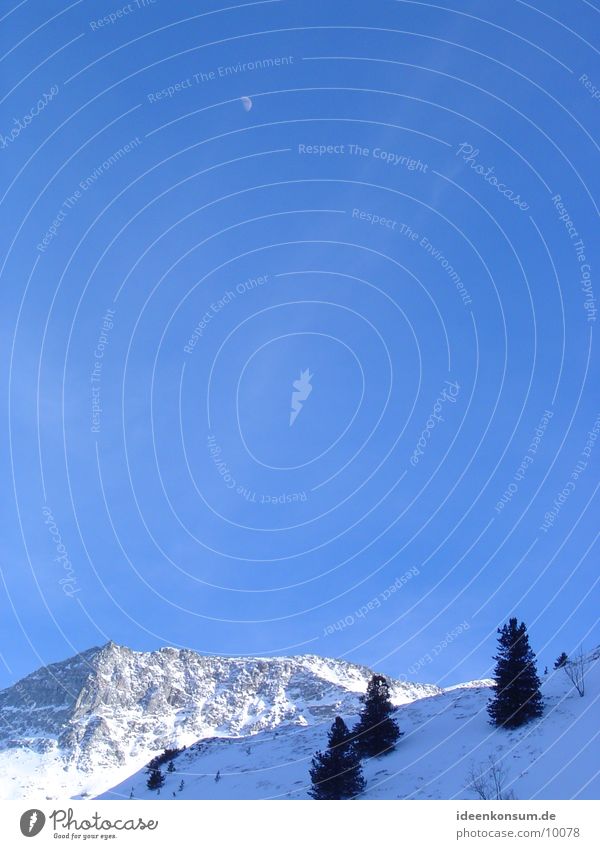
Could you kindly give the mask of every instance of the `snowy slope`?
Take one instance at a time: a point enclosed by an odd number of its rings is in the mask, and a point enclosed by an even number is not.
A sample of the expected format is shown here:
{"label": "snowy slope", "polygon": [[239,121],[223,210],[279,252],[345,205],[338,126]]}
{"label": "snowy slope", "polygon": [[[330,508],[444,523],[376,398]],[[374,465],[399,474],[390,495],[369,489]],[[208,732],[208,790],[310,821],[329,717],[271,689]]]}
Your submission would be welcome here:
{"label": "snowy slope", "polygon": [[[167,746],[186,745],[207,737],[232,737],[253,735],[285,724],[298,727],[329,721],[335,714],[355,711],[372,672],[364,666],[310,655],[271,658],[202,656],[192,651],[164,648],[148,654],[110,643],[37,671],[0,694],[0,798],[7,799],[43,794],[50,798],[66,798],[83,793],[95,796],[130,775]],[[400,704],[441,691],[434,686],[391,682],[394,704]]]}
{"label": "snowy slope", "polygon": [[[512,732],[490,727],[485,709],[492,689],[482,681],[449,688],[441,694],[416,700],[397,709],[396,717],[404,734],[393,753],[363,763],[367,786],[364,799],[476,798],[468,786],[470,769],[486,763],[491,754],[506,772],[505,789],[519,799],[600,798],[600,719],[598,710],[600,691],[600,651],[590,654],[585,696],[581,699],[561,669],[551,673],[544,680],[545,713],[542,718]],[[264,731],[249,739],[210,739],[193,746],[175,759],[176,773],[165,772],[166,783],[159,795],[146,789],[146,774],[143,769],[100,797],[108,799],[129,798],[132,791],[135,799],[206,799],[307,798],[308,769],[314,751],[325,746],[329,722],[307,727],[282,726],[274,731]],[[183,778],[184,788],[178,791]]]}

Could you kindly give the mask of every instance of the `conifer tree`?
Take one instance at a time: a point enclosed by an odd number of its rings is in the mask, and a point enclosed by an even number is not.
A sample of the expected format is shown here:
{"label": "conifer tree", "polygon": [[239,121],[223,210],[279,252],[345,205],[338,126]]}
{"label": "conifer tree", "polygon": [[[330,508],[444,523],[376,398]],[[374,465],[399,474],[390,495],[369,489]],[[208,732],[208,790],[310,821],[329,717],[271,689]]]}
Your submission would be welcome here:
{"label": "conifer tree", "polygon": [[543,703],[540,688],[540,681],[536,670],[535,655],[530,646],[526,626],[522,621],[518,626],[516,618],[511,618],[498,632],[498,652],[494,659],[496,663],[494,678],[496,685],[494,695],[488,705],[488,711],[492,724],[509,729],[515,728],[543,714]]}
{"label": "conifer tree", "polygon": [[327,749],[323,752],[318,751],[313,759],[310,774],[312,785],[309,795],[314,799],[321,800],[331,800],[350,799],[360,794],[365,787],[365,783],[359,758],[352,741],[352,736],[343,719],[338,716],[334,721],[329,732]]}
{"label": "conifer tree", "polygon": [[361,712],[359,721],[353,732],[357,751],[361,757],[371,757],[380,755],[392,750],[401,734],[397,724],[392,716],[393,706],[390,699],[388,681],[383,675],[374,674],[369,682],[364,700],[364,706]]}
{"label": "conifer tree", "polygon": [[160,788],[164,785],[165,781],[164,775],[159,768],[154,768],[149,770],[149,773],[147,781],[147,785],[148,789],[152,790],[156,790],[160,793]]}
{"label": "conifer tree", "polygon": [[172,760],[170,760],[168,765],[167,770],[168,773],[172,773],[175,772],[175,768],[174,761]]}
{"label": "conifer tree", "polygon": [[568,655],[563,651],[556,660],[554,664],[554,669],[558,669],[564,667],[568,661]]}

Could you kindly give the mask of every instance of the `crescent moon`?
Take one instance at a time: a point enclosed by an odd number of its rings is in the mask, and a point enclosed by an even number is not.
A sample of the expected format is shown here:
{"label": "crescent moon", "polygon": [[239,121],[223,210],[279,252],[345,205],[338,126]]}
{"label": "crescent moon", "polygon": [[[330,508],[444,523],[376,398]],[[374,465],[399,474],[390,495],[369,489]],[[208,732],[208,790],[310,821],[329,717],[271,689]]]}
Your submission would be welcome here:
{"label": "crescent moon", "polygon": [[252,109],[253,103],[251,99],[251,98],[245,96],[240,98],[241,101],[243,105],[244,111],[248,112]]}

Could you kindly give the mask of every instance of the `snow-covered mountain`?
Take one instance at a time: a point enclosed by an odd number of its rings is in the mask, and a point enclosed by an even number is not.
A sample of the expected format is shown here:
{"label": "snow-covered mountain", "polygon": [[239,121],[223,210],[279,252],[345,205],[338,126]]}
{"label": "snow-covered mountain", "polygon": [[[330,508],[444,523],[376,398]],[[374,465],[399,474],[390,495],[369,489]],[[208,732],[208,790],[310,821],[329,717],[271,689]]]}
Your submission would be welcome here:
{"label": "snow-covered mountain", "polygon": [[[311,655],[273,658],[226,658],[200,655],[192,651],[164,648],[148,654],[110,643],[100,648],[94,648],[62,662],[43,667],[0,694],[0,799],[45,795],[54,798],[66,798],[83,793],[95,795],[130,775],[165,747],[188,745],[207,737],[245,738],[283,726],[294,728],[326,723],[336,714],[354,714],[372,672],[367,667]],[[392,681],[392,698],[398,705],[442,692],[435,686]]]}
{"label": "snow-covered mountain", "polygon": [[[309,761],[316,750],[324,747],[333,716],[339,714],[353,724],[372,670],[360,665],[310,655],[275,658],[227,658],[202,656],[191,651],[166,648],[147,654],[110,643],[39,670],[0,693],[0,799],[47,796],[62,799],[84,795],[122,799],[196,799],[307,798]],[[491,681],[473,681],[447,688],[391,681],[391,688],[398,722],[404,734],[393,753],[363,763],[367,786],[364,798],[475,798],[469,787],[469,774],[489,765],[490,756],[504,774],[504,788],[520,799],[600,798],[600,717],[600,649],[587,656],[586,693],[581,699],[562,669],[550,673],[543,680],[544,716],[516,731],[491,728],[486,710],[491,691]],[[166,783],[159,795],[147,789],[145,765],[154,755],[173,745],[188,747],[174,759],[175,772],[165,772]]]}
{"label": "snow-covered mountain", "polygon": [[[545,708],[543,717],[516,730],[493,729],[489,724],[486,708],[491,693],[490,682],[478,681],[449,688],[438,694],[417,699],[398,708],[395,716],[404,734],[392,753],[362,762],[367,785],[362,799],[476,799],[470,786],[472,774],[489,770],[491,758],[501,776],[504,792],[518,799],[600,799],[600,710],[600,650],[589,655],[584,698],[580,697],[562,669],[551,672],[543,681]],[[100,797],[106,799],[182,799],[306,799],[309,786],[308,772],[313,752],[325,748],[330,722],[306,727],[285,727],[261,732],[249,739],[213,739],[197,743],[174,758],[175,772],[164,771],[165,784],[159,793],[148,790],[146,770],[141,770]]]}

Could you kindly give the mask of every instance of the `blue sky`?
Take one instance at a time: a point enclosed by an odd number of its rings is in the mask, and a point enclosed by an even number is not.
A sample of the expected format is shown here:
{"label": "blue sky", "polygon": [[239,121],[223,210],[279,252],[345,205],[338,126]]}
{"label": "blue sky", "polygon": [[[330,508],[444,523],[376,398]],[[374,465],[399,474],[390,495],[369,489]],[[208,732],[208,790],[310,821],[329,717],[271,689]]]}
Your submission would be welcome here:
{"label": "blue sky", "polygon": [[[459,2],[262,2],[222,8],[217,4],[27,2],[3,7],[0,126],[3,226],[0,230],[3,525],[0,594],[0,686],[8,686],[29,670],[110,639],[145,651],[168,643],[216,654],[322,653],[368,664],[393,675],[446,684],[489,674],[497,626],[514,614],[527,621],[542,667],[562,652],[600,643],[597,588],[598,362],[595,342],[600,104],[599,12],[589,3]],[[300,381],[300,411],[290,426],[294,381]]]}

